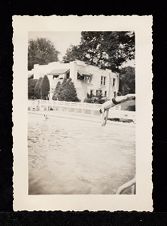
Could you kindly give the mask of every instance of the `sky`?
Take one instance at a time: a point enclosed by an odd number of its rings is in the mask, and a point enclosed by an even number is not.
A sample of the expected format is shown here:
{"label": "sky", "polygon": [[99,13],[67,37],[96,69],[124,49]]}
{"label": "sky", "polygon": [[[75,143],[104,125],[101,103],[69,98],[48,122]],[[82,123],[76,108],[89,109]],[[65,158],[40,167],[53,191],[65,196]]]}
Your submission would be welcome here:
{"label": "sky", "polygon": [[[30,39],[45,38],[46,38],[50,40],[54,45],[56,49],[56,50],[60,52],[59,56],[58,56],[60,61],[61,61],[66,52],[66,51],[70,46],[71,45],[77,45],[80,43],[81,39],[81,32],[77,31],[62,31],[40,32],[36,32],[32,31],[34,32],[29,32],[28,37],[29,41]],[[135,66],[135,62],[134,60],[126,62],[122,65],[123,67],[127,66],[131,66],[133,67]]]}
{"label": "sky", "polygon": [[80,43],[81,37],[81,32],[76,31],[70,32],[63,31],[65,32],[59,31],[61,32],[29,32],[28,37],[28,39],[32,39],[43,38],[49,39],[55,46],[56,50],[60,52],[59,56],[59,60],[62,60],[62,57],[65,55],[66,51],[70,46],[71,45],[78,45]]}

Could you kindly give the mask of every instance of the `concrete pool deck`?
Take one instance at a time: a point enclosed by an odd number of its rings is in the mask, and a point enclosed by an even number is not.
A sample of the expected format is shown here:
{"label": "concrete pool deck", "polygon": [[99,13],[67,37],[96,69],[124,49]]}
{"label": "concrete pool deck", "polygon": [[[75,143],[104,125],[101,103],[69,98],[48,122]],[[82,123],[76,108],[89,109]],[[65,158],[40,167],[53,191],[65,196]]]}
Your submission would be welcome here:
{"label": "concrete pool deck", "polygon": [[47,121],[45,120],[42,113],[31,112],[28,116],[29,121],[28,130],[28,150],[29,172],[29,194],[115,194],[119,186],[131,179],[135,176],[135,124],[133,123],[108,122],[105,127],[101,127],[99,115],[92,118],[79,115],[77,119],[75,115],[69,114],[68,115],[59,112],[55,113],[49,113]]}

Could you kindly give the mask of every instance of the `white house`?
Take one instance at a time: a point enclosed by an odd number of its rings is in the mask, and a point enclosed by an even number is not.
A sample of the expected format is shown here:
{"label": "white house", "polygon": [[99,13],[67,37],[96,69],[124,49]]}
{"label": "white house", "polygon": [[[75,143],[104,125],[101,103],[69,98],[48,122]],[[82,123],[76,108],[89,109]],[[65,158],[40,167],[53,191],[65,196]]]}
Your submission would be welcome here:
{"label": "white house", "polygon": [[98,96],[101,92],[102,96],[103,96],[107,98],[111,98],[117,95],[119,87],[119,76],[117,73],[113,73],[112,71],[107,69],[105,70],[101,69],[96,66],[88,65],[81,61],[74,61],[69,63],[53,62],[46,65],[37,65],[39,64],[34,65],[34,69],[33,70],[29,72],[29,76],[33,74],[34,79],[38,79],[42,76],[47,75],[50,82],[50,97],[52,97],[53,93],[58,81],[62,81],[64,77],[69,78],[71,78],[75,86],[77,93],[78,97],[82,102],[87,96],[87,94],[90,94]]}

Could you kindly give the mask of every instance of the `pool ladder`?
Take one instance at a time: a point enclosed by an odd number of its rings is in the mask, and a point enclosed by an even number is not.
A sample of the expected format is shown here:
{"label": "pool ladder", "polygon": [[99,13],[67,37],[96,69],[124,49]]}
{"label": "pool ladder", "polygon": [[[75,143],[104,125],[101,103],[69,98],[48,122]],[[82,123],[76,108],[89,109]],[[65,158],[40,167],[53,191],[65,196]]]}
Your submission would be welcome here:
{"label": "pool ladder", "polygon": [[123,192],[130,188],[131,190],[131,194],[135,194],[136,192],[136,179],[134,176],[134,178],[124,184],[119,187],[116,193],[117,194],[123,194]]}

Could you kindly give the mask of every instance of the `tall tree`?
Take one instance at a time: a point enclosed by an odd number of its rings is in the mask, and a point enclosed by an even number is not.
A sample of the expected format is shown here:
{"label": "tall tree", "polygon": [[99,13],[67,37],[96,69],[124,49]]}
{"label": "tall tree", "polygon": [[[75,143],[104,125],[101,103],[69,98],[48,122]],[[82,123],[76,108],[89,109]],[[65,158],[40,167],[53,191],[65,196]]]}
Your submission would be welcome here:
{"label": "tall tree", "polygon": [[48,99],[48,97],[50,89],[50,85],[48,77],[45,75],[42,80],[41,85],[40,83],[40,88],[41,98],[44,99]]}
{"label": "tall tree", "polygon": [[76,59],[81,60],[83,60],[83,51],[82,51],[80,46],[76,46],[72,45],[67,49],[65,56],[63,57],[63,61],[66,63],[71,61],[75,61]]}
{"label": "tall tree", "polygon": [[41,86],[43,78],[41,76],[37,81],[35,86],[34,89],[34,94],[37,99],[41,99]]}
{"label": "tall tree", "polygon": [[53,100],[58,100],[58,97],[60,93],[61,84],[59,80],[54,91],[53,98]]}
{"label": "tall tree", "polygon": [[47,38],[38,38],[35,40],[30,40],[28,44],[28,70],[31,70],[34,66],[34,64],[39,64],[43,65],[44,64],[48,64],[49,62],[58,61],[58,56],[59,52],[55,49],[54,45],[51,41],[46,39]]}
{"label": "tall tree", "polygon": [[38,79],[35,85],[34,90],[34,94],[35,98],[40,99],[48,99],[48,97],[50,89],[50,85],[48,77],[45,75],[43,78],[41,77]]}
{"label": "tall tree", "polygon": [[81,41],[79,45],[77,46],[72,46],[67,50],[66,54],[63,59],[65,63],[66,62],[67,62],[75,60],[80,60],[84,61],[89,64],[99,66],[97,67],[110,69],[113,71],[119,71],[123,63],[127,61],[128,60],[134,59],[135,45],[135,36],[134,32],[118,32],[114,31],[110,32],[95,32],[83,31],[85,32],[81,32]]}

